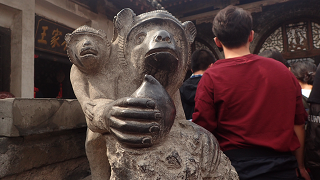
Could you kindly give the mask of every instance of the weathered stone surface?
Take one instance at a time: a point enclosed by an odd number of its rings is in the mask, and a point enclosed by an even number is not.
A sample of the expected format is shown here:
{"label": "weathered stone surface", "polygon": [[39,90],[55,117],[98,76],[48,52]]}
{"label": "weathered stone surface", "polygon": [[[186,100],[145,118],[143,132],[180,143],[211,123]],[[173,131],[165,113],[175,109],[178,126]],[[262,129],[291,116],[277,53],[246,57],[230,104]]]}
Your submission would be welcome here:
{"label": "weathered stone surface", "polygon": [[89,178],[86,180],[91,180],[88,176],[90,173],[89,165],[88,161],[86,157],[78,157],[80,158],[73,159],[69,161],[56,163],[54,164],[43,167],[31,169],[31,170],[18,174],[1,178],[1,180],[80,180],[87,177]]}
{"label": "weathered stone surface", "polygon": [[[166,11],[153,11],[136,16],[131,9],[124,9],[116,15],[114,22],[115,34],[110,46],[104,34],[97,30],[84,26],[80,27],[70,34],[66,34],[67,50],[70,59],[73,64],[70,76],[74,91],[83,109],[88,127],[86,143],[86,151],[90,166],[93,180],[104,179],[231,179],[239,179],[229,160],[220,149],[218,143],[212,134],[196,124],[185,120],[181,106],[181,102],[178,89],[183,82],[191,52],[191,45],[196,35],[196,29],[192,22],[181,22]],[[100,45],[106,45],[104,49]]]}
{"label": "weathered stone surface", "polygon": [[34,134],[41,134],[41,133],[57,131],[68,129],[73,129],[82,127],[86,127],[85,118],[80,105],[77,100],[48,99],[37,99],[10,98],[6,99],[0,99],[0,136],[15,137],[20,136],[24,136]]}
{"label": "weathered stone surface", "polygon": [[90,175],[88,176],[81,180],[92,180],[92,176]]}
{"label": "weathered stone surface", "polygon": [[203,179],[237,180],[238,176],[235,170],[232,166],[227,156],[221,151],[220,151],[218,142],[212,134],[201,127],[191,122],[184,119],[176,119],[168,136],[162,142],[162,144],[143,149],[139,148],[129,148],[118,142],[114,136],[106,136],[107,142],[107,152],[112,171],[110,179],[125,179],[136,180],[163,179],[167,180],[186,179],[198,180]]}
{"label": "weathered stone surface", "polygon": [[[82,129],[68,130],[57,132],[48,133],[37,135],[33,135],[22,137],[0,137],[0,179],[6,176],[20,173],[25,171],[44,166],[52,165],[58,163],[85,156],[85,149],[84,145],[86,134],[86,128],[80,128]],[[56,179],[60,179],[61,176],[57,176]],[[39,176],[42,174],[38,174]]]}

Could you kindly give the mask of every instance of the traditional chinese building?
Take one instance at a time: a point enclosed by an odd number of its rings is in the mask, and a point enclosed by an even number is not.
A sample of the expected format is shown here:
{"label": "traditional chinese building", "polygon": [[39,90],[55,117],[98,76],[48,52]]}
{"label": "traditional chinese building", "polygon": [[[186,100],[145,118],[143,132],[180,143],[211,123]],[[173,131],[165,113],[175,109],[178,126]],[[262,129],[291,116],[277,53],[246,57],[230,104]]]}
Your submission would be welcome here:
{"label": "traditional chinese building", "polygon": [[[69,75],[71,64],[66,54],[64,36],[80,26],[85,25],[104,30],[110,41],[113,35],[113,18],[121,9],[129,7],[137,14],[158,9],[165,9],[182,21],[192,21],[197,27],[197,36],[192,46],[193,50],[203,48],[211,50],[218,60],[223,58],[223,51],[215,45],[213,40],[214,36],[211,30],[214,17],[221,9],[231,4],[245,9],[251,12],[253,17],[255,36],[250,48],[252,53],[258,53],[266,49],[275,48],[282,52],[283,56],[291,62],[300,59],[314,61],[316,65],[320,63],[320,0],[314,0],[0,0],[0,92],[10,92],[17,99],[0,100],[0,179],[31,179],[40,175],[49,177],[53,174],[60,179],[71,179],[75,177],[79,178],[88,174],[88,164],[85,156],[84,145],[86,126],[82,111],[76,100],[69,100],[75,98],[70,84]],[[34,97],[41,97],[53,99],[28,99]]]}
{"label": "traditional chinese building", "polygon": [[232,0],[225,1],[219,0],[100,0],[32,0],[27,2],[23,1],[19,3],[4,0],[0,0],[0,5],[2,21],[0,21],[1,55],[0,91],[10,92],[17,97],[34,97],[34,89],[37,88],[36,96],[53,98],[57,97],[68,98],[74,98],[69,79],[69,70],[71,65],[66,55],[64,38],[65,34],[71,32],[76,28],[85,24],[95,28],[105,30],[111,39],[113,30],[112,19],[121,9],[128,7],[134,10],[136,14],[158,9],[166,9],[182,21],[192,21],[196,24],[198,33],[192,49],[206,48],[212,51],[218,60],[223,58],[223,53],[214,43],[211,28],[213,19],[219,10],[231,4],[244,8],[252,13],[254,20],[255,39],[251,45],[251,53],[258,53],[264,49],[275,48],[281,51],[284,57],[290,61],[298,59],[309,59],[319,64],[320,45],[319,38],[320,34],[319,13],[320,2],[316,0]]}

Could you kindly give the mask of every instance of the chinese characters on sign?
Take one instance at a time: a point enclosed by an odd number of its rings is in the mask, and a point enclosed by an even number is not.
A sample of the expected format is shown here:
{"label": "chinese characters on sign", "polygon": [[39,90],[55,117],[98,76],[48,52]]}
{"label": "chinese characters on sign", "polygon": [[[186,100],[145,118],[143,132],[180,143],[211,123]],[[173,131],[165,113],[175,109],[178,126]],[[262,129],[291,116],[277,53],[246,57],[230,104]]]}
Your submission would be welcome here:
{"label": "chinese characters on sign", "polygon": [[44,51],[48,52],[65,56],[67,56],[66,51],[66,43],[64,39],[65,34],[70,33],[74,30],[73,29],[49,20],[39,16],[36,16],[35,39],[35,48],[38,50]]}

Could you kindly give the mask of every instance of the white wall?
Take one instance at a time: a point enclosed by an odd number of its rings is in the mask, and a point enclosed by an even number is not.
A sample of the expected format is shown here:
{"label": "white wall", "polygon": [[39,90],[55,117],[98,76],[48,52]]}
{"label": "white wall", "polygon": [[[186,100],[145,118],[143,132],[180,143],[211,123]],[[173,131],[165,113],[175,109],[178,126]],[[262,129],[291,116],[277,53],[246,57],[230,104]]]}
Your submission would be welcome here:
{"label": "white wall", "polygon": [[34,49],[34,13],[35,1],[33,0],[23,1],[25,0],[0,0],[0,26],[12,29],[11,30],[11,73],[10,92],[14,94],[17,97],[33,97],[33,91],[34,83],[33,79],[34,73],[34,54],[33,56]]}

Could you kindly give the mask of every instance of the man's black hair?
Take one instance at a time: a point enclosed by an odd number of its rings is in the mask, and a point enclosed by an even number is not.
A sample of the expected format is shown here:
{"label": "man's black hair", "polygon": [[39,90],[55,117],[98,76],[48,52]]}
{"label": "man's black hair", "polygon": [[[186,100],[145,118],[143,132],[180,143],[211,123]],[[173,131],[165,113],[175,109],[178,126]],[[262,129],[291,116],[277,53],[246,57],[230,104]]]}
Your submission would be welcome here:
{"label": "man's black hair", "polygon": [[287,67],[291,67],[290,66],[286,59],[284,59],[281,53],[281,52],[274,48],[265,50],[264,51],[259,53],[258,55],[261,56],[269,58],[272,58],[276,60],[281,62],[282,63]]}
{"label": "man's black hair", "polygon": [[214,63],[216,59],[215,58],[213,54],[209,51],[204,49],[199,49],[193,52],[191,59],[191,68],[193,72],[195,72],[201,70],[206,70],[210,64]]}
{"label": "man's black hair", "polygon": [[251,14],[241,8],[237,7],[231,5],[221,10],[214,18],[212,30],[214,34],[221,42],[225,47],[230,48],[237,48],[247,43],[248,39],[249,36],[253,26]]}

